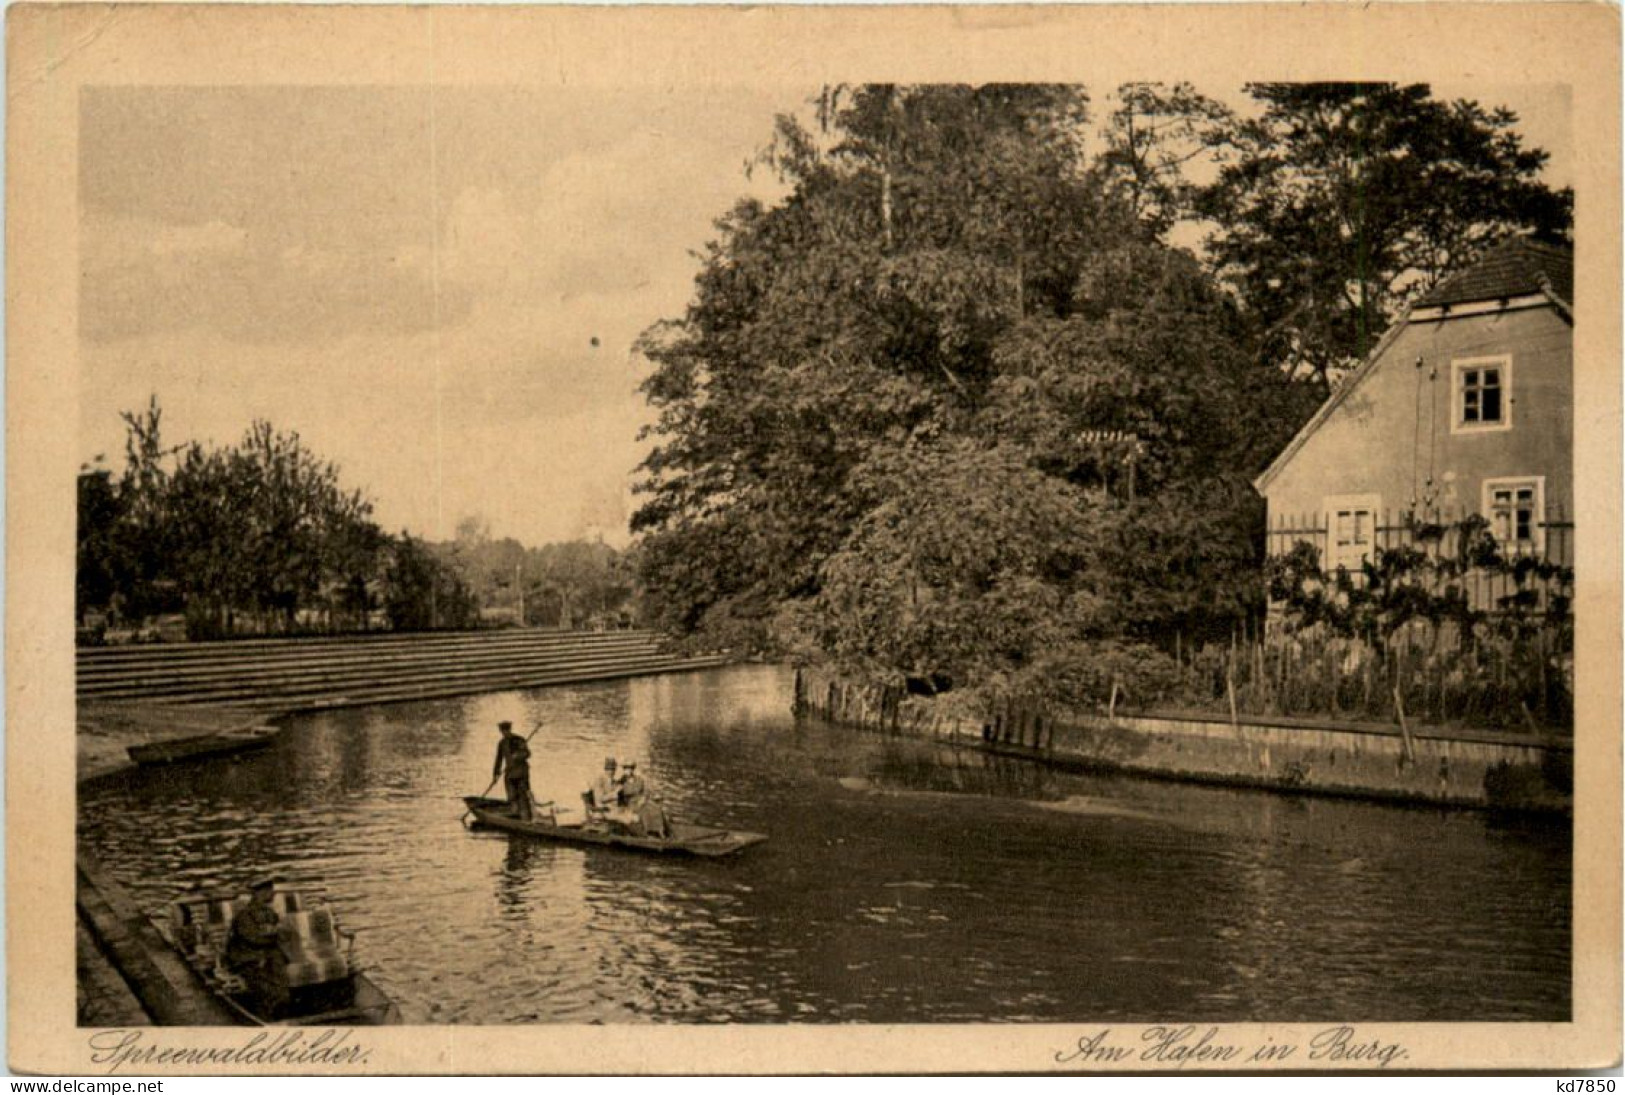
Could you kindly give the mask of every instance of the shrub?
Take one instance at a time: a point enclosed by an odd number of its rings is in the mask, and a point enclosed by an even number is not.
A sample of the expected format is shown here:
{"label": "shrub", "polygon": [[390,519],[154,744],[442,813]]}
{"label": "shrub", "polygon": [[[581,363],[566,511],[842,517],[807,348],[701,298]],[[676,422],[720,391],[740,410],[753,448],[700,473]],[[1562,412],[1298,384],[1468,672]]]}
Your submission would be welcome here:
{"label": "shrub", "polygon": [[1008,682],[1011,694],[1075,709],[1105,708],[1110,704],[1115,682],[1118,703],[1141,707],[1183,702],[1190,698],[1186,674],[1174,659],[1151,645],[1107,640],[1071,642],[1046,652]]}

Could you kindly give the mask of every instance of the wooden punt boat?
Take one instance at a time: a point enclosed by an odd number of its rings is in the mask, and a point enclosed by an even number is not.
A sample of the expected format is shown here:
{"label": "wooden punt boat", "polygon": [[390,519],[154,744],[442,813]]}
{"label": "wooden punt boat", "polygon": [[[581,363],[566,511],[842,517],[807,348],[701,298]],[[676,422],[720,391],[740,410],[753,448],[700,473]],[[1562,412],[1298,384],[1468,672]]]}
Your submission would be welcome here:
{"label": "wooden punt boat", "polygon": [[286,961],[282,971],[288,1001],[277,1015],[267,1015],[252,987],[224,965],[224,951],[233,916],[251,898],[242,894],[201,893],[185,897],[171,904],[167,920],[156,924],[161,934],[180,955],[206,988],[246,1025],[339,1026],[394,1025],[403,1020],[396,1004],[357,966],[353,956],[354,934],[340,931],[330,908],[317,897],[279,883],[273,892],[272,905],[280,917],[278,944]]}
{"label": "wooden punt boat", "polygon": [[609,846],[647,852],[713,857],[730,855],[768,839],[762,834],[672,822],[669,837],[645,836],[622,830],[608,823],[596,820],[577,824],[563,824],[544,810],[529,822],[513,816],[505,800],[473,796],[464,799],[475,825],[543,839],[573,843]]}
{"label": "wooden punt boat", "polygon": [[209,757],[241,753],[265,748],[273,744],[278,733],[277,727],[261,725],[215,733],[129,746],[127,751],[132,761],[141,766],[156,766]]}

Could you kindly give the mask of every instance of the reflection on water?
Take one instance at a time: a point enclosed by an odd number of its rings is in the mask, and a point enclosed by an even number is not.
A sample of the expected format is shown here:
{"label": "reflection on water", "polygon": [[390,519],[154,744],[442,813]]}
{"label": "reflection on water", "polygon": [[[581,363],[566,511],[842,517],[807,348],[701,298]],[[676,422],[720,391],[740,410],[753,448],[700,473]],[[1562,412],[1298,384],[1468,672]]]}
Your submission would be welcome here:
{"label": "reflection on water", "polygon": [[[82,793],[80,828],[114,874],[153,912],[189,884],[239,884],[269,868],[322,882],[375,974],[414,1022],[823,1022],[1261,1020],[1568,1019],[1571,842],[1566,827],[1499,822],[1486,816],[1058,773],[1026,762],[790,720],[788,676],[777,668],[751,668],[345,711],[301,718],[263,755],[114,778]],[[770,841],[731,860],[677,860],[464,830],[459,799],[489,783],[500,718],[534,736],[532,785],[538,798],[574,804],[607,755],[637,760],[678,818],[770,833]]]}

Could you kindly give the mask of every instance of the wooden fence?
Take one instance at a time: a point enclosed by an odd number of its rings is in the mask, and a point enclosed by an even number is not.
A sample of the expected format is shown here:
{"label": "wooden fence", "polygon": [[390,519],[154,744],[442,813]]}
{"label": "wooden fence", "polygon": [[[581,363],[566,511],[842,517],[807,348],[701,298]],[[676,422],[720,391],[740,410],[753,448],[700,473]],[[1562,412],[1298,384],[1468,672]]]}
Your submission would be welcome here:
{"label": "wooden fence", "polygon": [[[1469,513],[1444,511],[1419,520],[1407,511],[1382,510],[1327,513],[1271,514],[1267,527],[1266,553],[1271,557],[1286,556],[1299,543],[1311,544],[1318,551],[1324,579],[1331,580],[1340,568],[1357,584],[1364,581],[1361,559],[1375,561],[1381,553],[1403,548],[1417,549],[1433,561],[1461,561],[1468,539],[1461,531]],[[1549,605],[1554,594],[1572,598],[1572,572],[1574,564],[1574,523],[1561,507],[1549,507],[1537,518],[1530,513],[1510,512],[1500,515],[1500,528],[1491,523],[1490,533],[1510,567],[1468,567],[1456,578],[1475,611],[1500,612],[1519,592],[1532,591],[1541,607]]]}

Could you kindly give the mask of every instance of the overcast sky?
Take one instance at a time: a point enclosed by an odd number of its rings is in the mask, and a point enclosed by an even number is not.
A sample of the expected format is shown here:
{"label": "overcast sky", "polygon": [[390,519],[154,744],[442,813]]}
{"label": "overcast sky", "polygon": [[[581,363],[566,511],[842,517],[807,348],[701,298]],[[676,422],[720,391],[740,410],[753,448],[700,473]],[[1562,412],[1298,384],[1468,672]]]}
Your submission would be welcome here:
{"label": "overcast sky", "polygon": [[[159,396],[167,441],[235,442],[256,416],[300,433],[318,454],[339,463],[345,483],[366,490],[385,529],[446,538],[467,515],[530,544],[594,535],[624,544],[631,474],[643,451],[634,435],[649,416],[634,391],[644,369],[629,347],[648,324],[682,313],[712,221],[742,195],[775,196],[765,172],[746,178],[745,163],[770,139],[775,112],[801,110],[814,89],[782,88],[668,92],[491,88],[104,88],[83,93],[80,132],[80,451],[120,466],[124,433],[117,414]],[[1447,87],[1436,91],[1518,109],[1528,141],[1554,153],[1549,178],[1556,186],[1573,181],[1565,90]]]}

